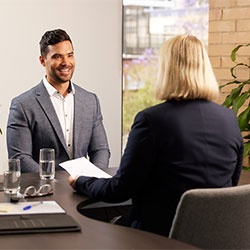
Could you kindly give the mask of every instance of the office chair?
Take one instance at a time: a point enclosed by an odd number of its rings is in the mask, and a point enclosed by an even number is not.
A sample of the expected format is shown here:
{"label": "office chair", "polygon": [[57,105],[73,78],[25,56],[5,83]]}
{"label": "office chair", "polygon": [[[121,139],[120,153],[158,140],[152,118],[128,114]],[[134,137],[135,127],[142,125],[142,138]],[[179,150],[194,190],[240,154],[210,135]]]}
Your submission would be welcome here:
{"label": "office chair", "polygon": [[243,186],[223,188],[203,189],[195,189],[187,191],[183,194],[178,205],[170,232],[169,237],[198,247],[204,249],[250,249],[250,185],[245,185]]}

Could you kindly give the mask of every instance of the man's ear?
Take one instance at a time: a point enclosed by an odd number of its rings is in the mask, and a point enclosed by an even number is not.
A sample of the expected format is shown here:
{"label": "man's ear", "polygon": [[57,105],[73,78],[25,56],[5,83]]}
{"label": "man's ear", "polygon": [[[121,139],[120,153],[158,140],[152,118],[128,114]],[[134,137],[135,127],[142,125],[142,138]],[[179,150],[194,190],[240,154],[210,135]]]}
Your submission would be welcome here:
{"label": "man's ear", "polygon": [[45,60],[44,56],[39,56],[40,63],[45,67]]}

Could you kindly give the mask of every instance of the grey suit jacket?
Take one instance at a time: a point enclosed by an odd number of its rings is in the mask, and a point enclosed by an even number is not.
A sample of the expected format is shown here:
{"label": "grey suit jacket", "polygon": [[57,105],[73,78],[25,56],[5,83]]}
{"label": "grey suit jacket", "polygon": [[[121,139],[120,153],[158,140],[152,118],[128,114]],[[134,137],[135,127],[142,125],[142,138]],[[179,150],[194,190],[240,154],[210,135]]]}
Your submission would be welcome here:
{"label": "grey suit jacket", "polygon": [[[7,128],[7,141],[9,158],[17,158],[21,159],[21,172],[39,172],[39,152],[40,148],[55,148],[56,170],[62,169],[57,164],[70,159],[61,127],[48,93],[42,81],[39,84],[28,91],[13,99],[11,104]],[[73,142],[74,158],[78,158],[84,156],[89,156],[91,162],[100,168],[107,167],[110,154],[106,135],[102,121],[102,116],[98,99],[96,95],[85,90],[76,85],[75,84],[74,107],[74,127]]]}

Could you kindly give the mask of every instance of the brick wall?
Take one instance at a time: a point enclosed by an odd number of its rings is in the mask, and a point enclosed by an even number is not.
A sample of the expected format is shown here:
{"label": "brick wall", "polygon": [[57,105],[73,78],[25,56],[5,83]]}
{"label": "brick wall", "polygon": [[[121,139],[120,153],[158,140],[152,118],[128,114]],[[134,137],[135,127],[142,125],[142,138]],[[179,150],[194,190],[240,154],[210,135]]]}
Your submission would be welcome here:
{"label": "brick wall", "polygon": [[[246,44],[250,43],[250,0],[209,0],[210,7],[209,18],[209,41],[208,52],[216,77],[220,85],[233,80],[230,72],[230,68],[235,65],[230,58],[231,52],[233,48],[240,44]],[[245,48],[241,48],[237,54],[237,63],[241,62],[250,64],[250,47]],[[249,78],[249,70],[240,68],[235,71],[237,77],[242,80]],[[230,91],[234,86],[229,86],[222,89],[222,93],[218,102],[221,105]],[[249,165],[248,160],[244,159],[244,166]]]}
{"label": "brick wall", "polygon": [[[250,43],[250,0],[209,0],[210,7],[209,18],[209,41],[208,52],[216,77],[220,85],[233,80],[229,69],[235,64],[230,60],[231,50],[239,44],[245,44]],[[250,48],[241,48],[238,54],[237,62],[241,62],[250,63]],[[249,77],[249,71],[245,69],[238,69],[235,74],[242,79],[245,79]],[[232,87],[227,87],[222,90],[222,93],[218,103],[222,103],[226,96],[230,91]]]}

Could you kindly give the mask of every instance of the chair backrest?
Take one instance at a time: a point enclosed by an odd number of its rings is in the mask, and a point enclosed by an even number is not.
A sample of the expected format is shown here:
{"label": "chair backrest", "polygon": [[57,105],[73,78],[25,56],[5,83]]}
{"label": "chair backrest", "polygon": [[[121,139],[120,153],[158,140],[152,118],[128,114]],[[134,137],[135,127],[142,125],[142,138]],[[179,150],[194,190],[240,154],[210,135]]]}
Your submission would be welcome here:
{"label": "chair backrest", "polygon": [[178,205],[169,236],[171,238],[205,249],[250,249],[250,185],[245,185],[236,187],[205,189],[195,189],[185,192],[182,196]]}

